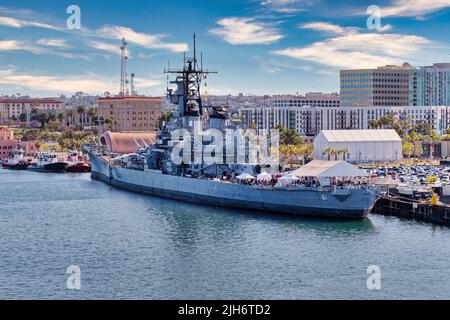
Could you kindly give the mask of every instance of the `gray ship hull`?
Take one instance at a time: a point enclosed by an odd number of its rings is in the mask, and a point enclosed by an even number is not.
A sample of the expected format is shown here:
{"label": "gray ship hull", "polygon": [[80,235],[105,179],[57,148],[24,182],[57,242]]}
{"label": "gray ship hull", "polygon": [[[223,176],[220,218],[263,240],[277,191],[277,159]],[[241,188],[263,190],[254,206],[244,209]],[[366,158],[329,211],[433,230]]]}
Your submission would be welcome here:
{"label": "gray ship hull", "polygon": [[369,190],[363,188],[327,190],[322,190],[314,188],[270,188],[266,189],[245,185],[221,182],[162,174],[160,171],[154,170],[139,171],[121,167],[110,167],[107,161],[91,154],[91,178],[102,181],[115,187],[133,192],[193,203],[233,208],[247,209],[279,213],[304,215],[320,217],[358,219],[366,217],[373,207],[377,196]]}

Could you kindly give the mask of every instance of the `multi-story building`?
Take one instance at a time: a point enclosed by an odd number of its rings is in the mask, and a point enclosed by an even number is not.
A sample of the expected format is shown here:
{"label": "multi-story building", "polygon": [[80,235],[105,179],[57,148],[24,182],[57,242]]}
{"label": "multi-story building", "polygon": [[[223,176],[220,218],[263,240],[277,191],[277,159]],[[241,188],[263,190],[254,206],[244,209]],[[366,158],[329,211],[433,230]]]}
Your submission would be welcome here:
{"label": "multi-story building", "polygon": [[340,87],[341,101],[340,105],[345,107],[352,106],[405,106],[409,104],[410,94],[410,79],[411,75],[416,69],[407,63],[402,66],[396,66],[390,65],[373,69],[364,69],[340,70]]}
{"label": "multi-story building", "polygon": [[21,114],[29,113],[34,109],[41,111],[52,111],[59,110],[63,107],[61,101],[55,99],[45,98],[0,98],[0,117],[7,118],[19,118]]}
{"label": "multi-story building", "polygon": [[410,89],[409,104],[412,105],[437,106],[450,105],[450,63],[437,63],[430,66],[426,66],[420,67],[411,74],[410,83]]}
{"label": "multi-story building", "polygon": [[19,141],[14,139],[14,133],[10,128],[0,127],[0,159],[4,159],[12,157],[14,149],[21,148],[24,150],[25,155],[31,155],[38,150],[34,141]]}
{"label": "multi-story building", "polygon": [[10,158],[8,157],[12,156],[13,150],[17,147],[18,143],[18,142],[14,140],[14,135],[12,130],[7,128],[1,127],[0,128],[0,159]]}
{"label": "multi-story building", "polygon": [[294,129],[302,135],[310,134],[315,131],[315,126],[313,117],[313,110],[318,107],[254,107],[252,108],[244,108],[240,109],[240,117],[241,115],[243,125],[249,128],[253,128],[259,130],[266,129],[270,129],[280,125],[286,128]]}
{"label": "multi-story building", "polygon": [[440,134],[444,134],[446,130],[450,127],[450,106],[363,106],[357,107],[353,106],[351,107],[268,107],[245,108],[241,109],[240,113],[244,126],[250,127],[254,127],[258,130],[265,129],[270,129],[280,125],[284,127],[294,129],[302,135],[316,135],[321,130],[365,129],[371,129],[371,120],[377,120],[386,115],[392,114],[399,119],[404,120],[408,119],[411,125],[422,123],[428,123],[433,130]]}
{"label": "multi-story building", "polygon": [[94,96],[81,92],[76,92],[75,94],[69,97],[64,95],[61,95],[57,98],[62,102],[66,109],[68,109],[72,108],[72,109],[76,108],[80,106],[84,106],[87,109],[92,108],[96,108],[98,99],[101,96]]}
{"label": "multi-story building", "polygon": [[[98,118],[109,119],[111,122],[111,129],[114,131],[126,132],[133,131],[155,131],[157,128],[157,122],[162,112],[162,97],[131,96],[115,96],[111,97],[103,97],[98,99]],[[105,132],[109,128],[104,125]]]}
{"label": "multi-story building", "polygon": [[268,102],[269,106],[274,107],[300,107],[304,106],[319,107],[340,107],[340,94],[336,93],[309,92],[304,95],[293,95],[271,96]]}

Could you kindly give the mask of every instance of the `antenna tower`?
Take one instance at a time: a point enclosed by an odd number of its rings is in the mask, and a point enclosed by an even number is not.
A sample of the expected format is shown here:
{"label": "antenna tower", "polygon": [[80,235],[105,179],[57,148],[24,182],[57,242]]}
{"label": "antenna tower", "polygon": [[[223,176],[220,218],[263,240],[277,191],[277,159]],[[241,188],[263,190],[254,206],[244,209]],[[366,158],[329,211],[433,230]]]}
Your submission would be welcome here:
{"label": "antenna tower", "polygon": [[126,49],[127,43],[123,37],[122,41],[120,49],[121,49],[121,69],[120,86],[120,90],[119,94],[120,96],[124,96],[127,92],[127,86],[128,80],[127,82],[126,63],[128,58]]}
{"label": "antenna tower", "polygon": [[131,96],[136,96],[137,94],[136,90],[135,89],[134,81],[135,75],[134,73],[131,73],[130,78],[130,86]]}

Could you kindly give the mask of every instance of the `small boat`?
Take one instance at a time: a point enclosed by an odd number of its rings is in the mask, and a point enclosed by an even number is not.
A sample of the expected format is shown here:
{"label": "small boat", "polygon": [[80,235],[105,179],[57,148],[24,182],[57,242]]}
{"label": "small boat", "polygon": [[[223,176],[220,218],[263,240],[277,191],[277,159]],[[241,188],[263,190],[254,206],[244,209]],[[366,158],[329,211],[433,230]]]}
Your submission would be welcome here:
{"label": "small boat", "polygon": [[62,172],[66,172],[68,167],[68,163],[67,162],[59,161],[56,156],[56,155],[52,153],[47,153],[45,152],[38,155],[38,160],[37,162],[30,165],[29,165],[27,169],[31,171],[44,172],[52,172],[57,173]]}
{"label": "small boat", "polygon": [[22,149],[17,149],[13,151],[13,158],[7,159],[6,159],[2,162],[2,166],[7,169],[14,170],[27,170],[27,169],[30,164],[30,162],[26,161],[24,158],[24,150]]}
{"label": "small boat", "polygon": [[85,160],[81,154],[77,151],[72,151],[71,153],[70,151],[68,158],[67,157],[68,165],[67,172],[74,173],[85,173],[90,172],[91,169],[90,164],[86,163]]}

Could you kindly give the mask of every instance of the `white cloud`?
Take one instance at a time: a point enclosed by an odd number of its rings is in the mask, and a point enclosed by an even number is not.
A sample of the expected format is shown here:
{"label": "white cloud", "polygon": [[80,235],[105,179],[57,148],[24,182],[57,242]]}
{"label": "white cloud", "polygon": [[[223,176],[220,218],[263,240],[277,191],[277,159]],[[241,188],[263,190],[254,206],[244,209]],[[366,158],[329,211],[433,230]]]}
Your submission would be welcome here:
{"label": "white cloud", "polygon": [[59,30],[60,28],[56,26],[41,22],[22,20],[10,17],[6,17],[2,16],[0,18],[0,25],[16,28],[31,27],[35,27],[48,29]]}
{"label": "white cloud", "polygon": [[69,59],[79,59],[90,60],[90,57],[85,55],[59,51],[53,50],[49,48],[37,45],[28,41],[20,40],[0,40],[0,52],[15,51],[23,51],[30,52],[37,55],[40,54],[45,54],[63,57]]}
{"label": "white cloud", "polygon": [[340,26],[325,22],[310,22],[312,23],[308,23],[300,25],[299,27],[303,29],[308,29],[333,33],[339,34],[345,32],[345,28],[344,28]]}
{"label": "white cloud", "polygon": [[[310,22],[312,23],[299,24],[299,28],[329,33],[333,34],[356,33],[362,30],[356,27],[343,27],[326,22]],[[390,30],[393,28],[391,24],[386,24],[379,28],[374,30],[378,32],[385,32]]]}
{"label": "white cloud", "polygon": [[[11,68],[9,69],[0,69],[0,84],[33,90],[40,90],[50,92],[71,94],[74,92],[79,91],[88,92],[94,94],[100,94],[106,91],[114,92],[118,90],[118,85],[116,81],[110,77],[106,77],[94,74],[84,74],[68,76],[45,75],[39,74],[32,74],[20,73]],[[137,88],[150,88],[160,86],[162,81],[158,80],[138,78],[136,84]]]}
{"label": "white cloud", "polygon": [[163,83],[159,80],[152,79],[148,79],[137,77],[134,79],[136,88],[140,88],[142,89],[154,87],[159,86]]}
{"label": "white cloud", "polygon": [[264,0],[260,2],[261,6],[271,11],[288,14],[296,13],[304,11],[308,7],[315,3],[317,0]]}
{"label": "white cloud", "polygon": [[172,43],[161,41],[167,36],[163,35],[157,35],[141,33],[134,30],[130,28],[122,26],[106,26],[97,31],[98,36],[106,37],[112,39],[120,39],[125,38],[129,43],[133,43],[141,46],[146,48],[155,49],[166,49],[170,50],[174,52],[184,52],[188,50],[188,45],[185,43]]}
{"label": "white cloud", "polygon": [[220,19],[217,23],[221,27],[209,30],[211,33],[221,38],[227,42],[234,45],[270,44],[279,40],[284,37],[279,31],[268,24],[258,21],[254,18],[248,18],[231,17]]}
{"label": "white cloud", "polygon": [[[125,38],[128,42],[136,44],[149,49],[166,49],[175,52],[183,52],[188,50],[188,45],[185,43],[169,42],[163,41],[168,35],[160,34],[149,34],[138,32],[128,27],[111,25],[113,26],[105,26],[97,30],[88,28],[84,26],[78,33],[81,37],[111,39],[120,39]],[[0,6],[0,13],[11,15],[18,15],[22,17],[18,18],[9,16],[0,16],[0,25],[14,28],[35,27],[54,30],[65,33],[69,32],[66,27],[61,21],[57,24],[51,24],[39,21],[34,21],[33,17],[39,16],[36,12],[25,10],[16,10]],[[105,50],[105,45],[99,50]],[[44,18],[40,16],[40,20],[44,20]],[[105,51],[111,51],[110,49]]]}
{"label": "white cloud", "polygon": [[98,41],[92,41],[88,43],[89,46],[98,50],[100,50],[115,54],[116,55],[120,55],[121,53],[120,46]]}
{"label": "white cloud", "polygon": [[358,30],[344,28],[343,33],[338,34],[326,40],[317,42],[305,47],[289,48],[272,52],[274,54],[286,56],[302,60],[312,61],[327,66],[342,68],[370,68],[390,64],[399,64],[405,61],[411,60],[417,55],[433,45],[431,41],[423,37],[412,35],[369,33],[362,33]]}
{"label": "white cloud", "polygon": [[35,42],[39,45],[51,47],[64,48],[65,48],[69,47],[66,41],[67,40],[61,39],[43,38],[38,40]]}
{"label": "white cloud", "polygon": [[143,53],[139,53],[137,57],[140,59],[152,59],[154,56],[155,55]]}
{"label": "white cloud", "polygon": [[421,17],[433,12],[450,7],[450,0],[393,0],[391,5],[386,7],[381,7],[381,13],[382,17],[398,16]]}
{"label": "white cloud", "polygon": [[39,54],[43,52],[43,49],[32,45],[26,41],[18,40],[1,40],[0,43],[0,51],[27,51],[31,52],[35,54]]}

